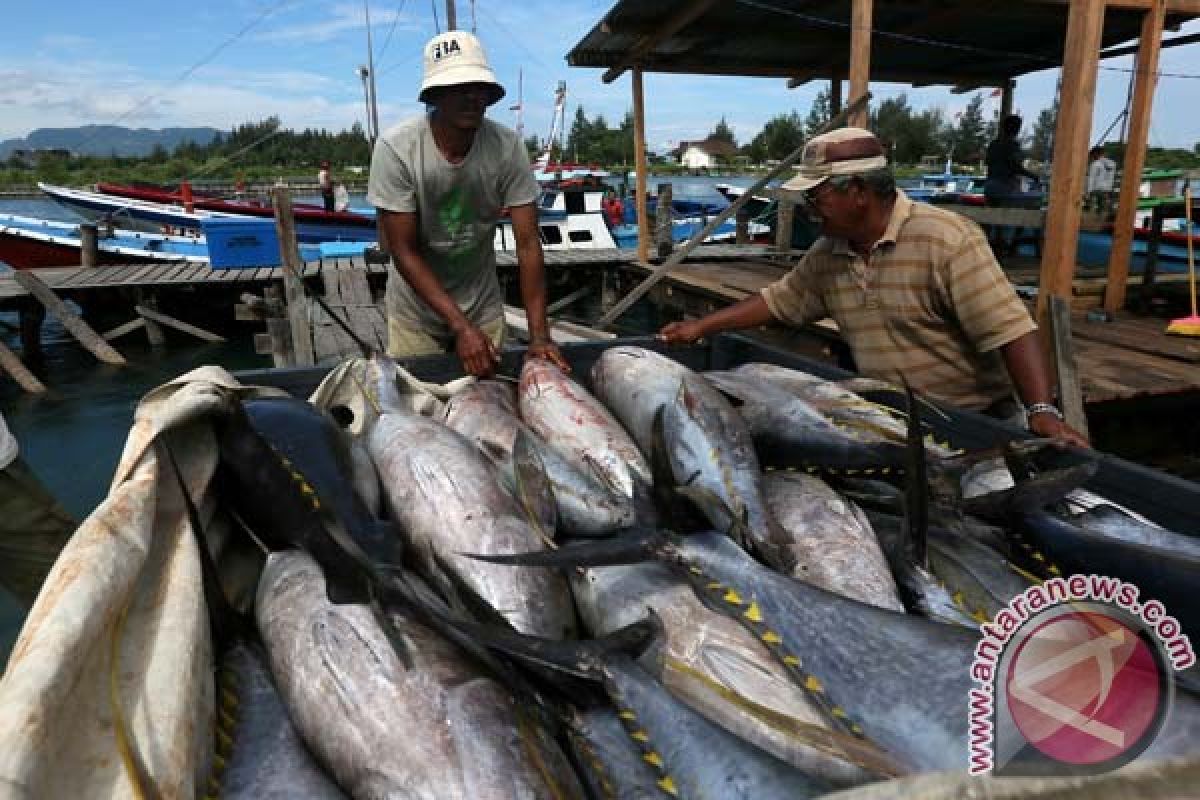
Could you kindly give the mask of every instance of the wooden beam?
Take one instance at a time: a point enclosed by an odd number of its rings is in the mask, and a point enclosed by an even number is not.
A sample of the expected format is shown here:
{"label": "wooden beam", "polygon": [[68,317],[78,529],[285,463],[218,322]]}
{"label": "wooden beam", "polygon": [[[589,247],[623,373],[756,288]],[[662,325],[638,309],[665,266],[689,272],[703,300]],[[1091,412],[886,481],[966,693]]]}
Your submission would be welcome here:
{"label": "wooden beam", "polygon": [[125,335],[144,326],[147,322],[141,317],[137,317],[132,320],[116,327],[106,332],[102,335],[105,340],[110,341]]}
{"label": "wooden beam", "polygon": [[40,394],[46,392],[46,387],[41,382],[25,365],[16,354],[0,341],[0,367],[9,374],[26,391],[33,394]]}
{"label": "wooden beam", "polygon": [[831,114],[837,114],[841,112],[843,101],[843,82],[841,76],[834,76],[830,81],[830,104],[829,109]]}
{"label": "wooden beam", "polygon": [[1050,296],[1070,298],[1075,267],[1086,163],[1098,68],[1098,59],[1106,0],[1076,0],[1069,8],[1060,103],[1054,145],[1054,154],[1037,304],[1037,317],[1044,337],[1049,335],[1048,314]]}
{"label": "wooden beam", "polygon": [[694,0],[691,3],[678,10],[673,16],[665,20],[655,33],[640,38],[619,60],[616,65],[606,71],[602,77],[603,83],[611,83],[626,70],[633,66],[638,65],[641,59],[654,50],[656,46],[701,16],[721,0]]}
{"label": "wooden beam", "polygon": [[[1200,0],[1167,0],[1165,11],[1170,14],[1179,14],[1200,16]],[[1110,8],[1119,9],[1149,11],[1153,10],[1157,0],[1107,0],[1106,5]],[[1030,2],[1052,5],[1072,5],[1078,0],[1026,0]]]}
{"label": "wooden beam", "polygon": [[1058,395],[1065,420],[1071,427],[1085,436],[1089,436],[1087,420],[1085,413],[1071,333],[1071,301],[1067,298],[1055,296],[1049,299],[1050,309],[1051,330],[1056,371],[1058,378]]}
{"label": "wooden beam", "polygon": [[1012,79],[1007,79],[1003,82],[999,115],[1000,121],[1013,113],[1015,90],[1016,81]]}
{"label": "wooden beam", "polygon": [[46,309],[57,317],[71,334],[100,361],[115,365],[123,365],[127,363],[123,356],[112,347],[81,318],[73,313],[53,291],[41,279],[34,275],[32,270],[17,269],[12,271],[14,280],[39,301]]}
{"label": "wooden beam", "polygon": [[634,69],[631,74],[631,81],[633,98],[635,171],[635,199],[638,230],[638,260],[644,263],[649,260],[650,236],[646,194],[648,182],[647,173],[645,118],[643,75],[641,69]]}
{"label": "wooden beam", "polygon": [[[849,96],[854,97],[863,97],[869,92],[873,7],[873,0],[853,0],[849,78]],[[848,116],[847,125],[866,128],[868,119],[869,109],[865,106]]]}
{"label": "wooden beam", "polygon": [[1122,178],[1108,266],[1108,277],[1104,299],[1104,308],[1113,313],[1125,306],[1134,223],[1141,174],[1144,166],[1159,59],[1162,27],[1165,16],[1165,3],[1160,0],[1154,10],[1145,12],[1135,67],[1135,84],[1131,103],[1127,144],[1125,150]]}
{"label": "wooden beam", "polygon": [[171,327],[206,341],[217,343],[226,341],[223,337],[144,306],[138,305],[134,310],[145,320],[156,322],[167,327]]}

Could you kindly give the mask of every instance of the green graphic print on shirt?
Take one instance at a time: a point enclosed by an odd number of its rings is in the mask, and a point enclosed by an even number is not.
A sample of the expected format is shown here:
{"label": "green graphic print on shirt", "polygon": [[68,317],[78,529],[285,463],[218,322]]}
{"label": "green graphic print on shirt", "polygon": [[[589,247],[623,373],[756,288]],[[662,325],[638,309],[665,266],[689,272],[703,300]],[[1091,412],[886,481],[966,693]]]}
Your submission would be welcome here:
{"label": "green graphic print on shirt", "polygon": [[448,246],[444,254],[448,273],[445,277],[453,282],[466,277],[471,274],[478,262],[477,253],[479,246],[476,210],[467,192],[460,186],[456,186],[440,198],[437,205],[438,219],[445,233]]}

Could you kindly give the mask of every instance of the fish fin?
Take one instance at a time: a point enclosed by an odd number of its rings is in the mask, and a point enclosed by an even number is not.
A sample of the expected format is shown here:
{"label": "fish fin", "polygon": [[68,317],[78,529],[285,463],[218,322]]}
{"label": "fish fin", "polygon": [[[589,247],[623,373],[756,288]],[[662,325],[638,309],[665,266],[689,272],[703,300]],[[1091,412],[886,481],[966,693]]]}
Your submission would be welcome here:
{"label": "fish fin", "polygon": [[1013,514],[1042,509],[1062,501],[1067,494],[1083,485],[1096,474],[1099,464],[1098,460],[1089,460],[1070,466],[1041,472],[1019,482],[1012,488],[990,492],[963,500],[963,510],[968,514],[990,519],[1002,519]]}
{"label": "fish fin", "polygon": [[551,548],[556,547],[553,540],[557,525],[557,508],[552,485],[547,475],[543,460],[531,435],[523,430],[519,430],[515,438],[512,449],[513,473],[515,479],[514,494],[529,520],[535,527],[541,539]]}
{"label": "fish fin", "polygon": [[161,448],[165,452],[183,499],[189,526],[196,544],[200,563],[203,591],[213,631],[214,647],[219,650],[236,639],[252,640],[253,636],[253,627],[246,616],[236,611],[225,594],[198,510],[185,482],[173,451],[165,441],[160,439]]}
{"label": "fish fin", "polygon": [[645,618],[620,629],[602,638],[593,640],[555,640],[521,634],[513,631],[454,618],[444,618],[444,622],[490,648],[507,654],[522,662],[597,681],[604,677],[604,663],[618,654],[635,659],[663,633],[662,621],[651,610]]}
{"label": "fish fin", "polygon": [[662,556],[669,541],[668,535],[664,532],[647,528],[629,528],[621,531],[617,536],[605,539],[589,538],[586,542],[570,543],[552,551],[545,550],[522,553],[497,555],[470,553],[460,553],[465,557],[496,564],[538,567],[590,567],[634,564],[654,560]]}

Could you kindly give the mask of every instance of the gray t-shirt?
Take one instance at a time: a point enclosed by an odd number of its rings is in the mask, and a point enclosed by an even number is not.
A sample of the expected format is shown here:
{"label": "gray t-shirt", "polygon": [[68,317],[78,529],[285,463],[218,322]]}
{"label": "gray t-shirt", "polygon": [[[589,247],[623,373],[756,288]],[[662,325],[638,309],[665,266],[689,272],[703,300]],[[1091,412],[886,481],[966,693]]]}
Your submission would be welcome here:
{"label": "gray t-shirt", "polygon": [[[427,115],[396,124],[377,141],[372,158],[367,200],[379,210],[418,213],[420,252],[444,287],[472,323],[484,326],[503,315],[503,298],[496,273],[494,245],[495,228],[502,208],[535,203],[539,193],[524,144],[514,131],[485,118],[466,157],[458,164],[450,164],[436,146]],[[435,336],[450,335],[444,320],[419,297],[406,280],[390,274],[385,297],[389,316]]]}

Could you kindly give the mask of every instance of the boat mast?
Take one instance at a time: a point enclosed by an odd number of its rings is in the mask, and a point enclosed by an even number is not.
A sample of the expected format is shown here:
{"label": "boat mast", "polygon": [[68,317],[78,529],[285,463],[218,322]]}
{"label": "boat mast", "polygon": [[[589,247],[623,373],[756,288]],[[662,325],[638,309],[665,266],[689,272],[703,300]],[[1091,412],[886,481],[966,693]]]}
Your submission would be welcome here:
{"label": "boat mast", "polygon": [[379,133],[378,114],[376,99],[375,68],[374,70],[372,35],[369,8],[369,0],[364,0],[364,9],[366,25],[368,65],[359,69],[359,73],[364,85],[365,100],[367,108],[367,120],[368,138],[373,149],[377,137]]}
{"label": "boat mast", "polygon": [[517,103],[509,109],[516,112],[516,123],[515,130],[519,138],[524,142],[523,129],[523,69],[519,69],[518,82],[518,92]]}

